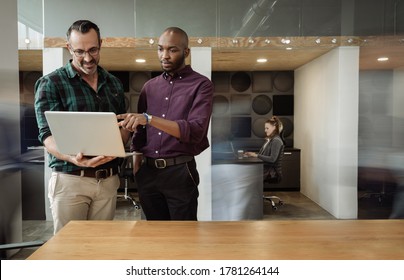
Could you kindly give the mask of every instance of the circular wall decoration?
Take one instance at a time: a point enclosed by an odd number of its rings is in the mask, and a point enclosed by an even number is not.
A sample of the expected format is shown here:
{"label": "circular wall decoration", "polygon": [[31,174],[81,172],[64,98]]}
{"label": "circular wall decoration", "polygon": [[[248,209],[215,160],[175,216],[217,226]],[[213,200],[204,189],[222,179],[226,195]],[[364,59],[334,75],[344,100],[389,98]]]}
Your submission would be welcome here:
{"label": "circular wall decoration", "polygon": [[25,75],[23,84],[24,88],[25,91],[31,93],[31,92],[33,93],[34,91],[34,87],[36,82],[42,75],[42,73],[38,71],[32,71],[34,72],[29,72]]}
{"label": "circular wall decoration", "polygon": [[251,84],[251,79],[249,75],[245,72],[237,72],[233,74],[231,78],[231,85],[234,90],[238,92],[243,92],[250,88]]}
{"label": "circular wall decoration", "polygon": [[265,123],[268,118],[256,118],[258,119],[254,120],[252,127],[252,131],[254,135],[260,138],[264,138],[266,137],[265,130]]}
{"label": "circular wall decoration", "polygon": [[139,98],[139,94],[130,94],[130,109],[129,107],[130,112],[135,113],[139,112],[137,110],[137,108]]}
{"label": "circular wall decoration", "polygon": [[283,136],[286,137],[290,136],[293,132],[294,126],[293,128],[293,123],[290,119],[286,118],[280,118],[281,122],[282,120],[283,128],[283,132],[284,130]]}
{"label": "circular wall decoration", "polygon": [[260,115],[264,115],[270,112],[272,108],[272,102],[271,98],[266,95],[258,95],[253,99],[252,106],[254,112]]}
{"label": "circular wall decoration", "polygon": [[289,72],[284,71],[286,72],[278,72],[275,77],[274,80],[274,87],[278,90],[282,92],[286,92],[292,89],[294,84],[294,80],[293,73],[288,71]]}
{"label": "circular wall decoration", "polygon": [[146,81],[148,81],[150,78],[148,74],[144,72],[134,72],[131,77],[130,84],[131,87],[134,91],[139,92],[140,92],[142,88]]}
{"label": "circular wall decoration", "polygon": [[227,98],[225,96],[221,95],[217,95],[213,97],[213,114],[217,116],[222,115],[227,113],[229,109],[229,102]]}

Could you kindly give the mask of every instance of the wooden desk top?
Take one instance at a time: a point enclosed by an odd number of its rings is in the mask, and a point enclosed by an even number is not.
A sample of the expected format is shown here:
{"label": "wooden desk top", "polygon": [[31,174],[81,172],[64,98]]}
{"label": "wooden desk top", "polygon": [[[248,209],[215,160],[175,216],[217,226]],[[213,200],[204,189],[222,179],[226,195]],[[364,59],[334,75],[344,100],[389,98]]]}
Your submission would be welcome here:
{"label": "wooden desk top", "polygon": [[28,259],[49,259],[70,260],[74,259],[103,260],[118,259],[169,260],[274,260],[371,260],[404,259],[404,220],[280,220],[272,221],[211,222],[207,221],[197,222],[185,221],[72,221],[41,247],[32,254]]}

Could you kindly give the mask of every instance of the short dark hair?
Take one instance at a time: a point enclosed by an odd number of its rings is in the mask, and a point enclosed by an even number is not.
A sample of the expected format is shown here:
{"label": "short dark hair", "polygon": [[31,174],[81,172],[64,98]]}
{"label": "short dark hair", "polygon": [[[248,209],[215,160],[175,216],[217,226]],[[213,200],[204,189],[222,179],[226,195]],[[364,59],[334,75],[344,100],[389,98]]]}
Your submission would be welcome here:
{"label": "short dark hair", "polygon": [[69,28],[66,33],[67,41],[69,41],[71,33],[74,30],[84,34],[88,32],[92,29],[94,29],[96,32],[98,37],[99,45],[101,41],[100,31],[98,26],[94,23],[88,20],[77,20],[79,21],[75,21]]}

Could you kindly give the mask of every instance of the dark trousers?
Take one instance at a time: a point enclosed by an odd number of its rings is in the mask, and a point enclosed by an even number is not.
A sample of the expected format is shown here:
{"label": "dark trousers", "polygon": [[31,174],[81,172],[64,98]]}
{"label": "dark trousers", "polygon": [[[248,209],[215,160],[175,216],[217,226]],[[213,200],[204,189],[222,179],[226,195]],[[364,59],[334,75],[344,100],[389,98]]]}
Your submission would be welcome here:
{"label": "dark trousers", "polygon": [[143,164],[135,175],[137,183],[140,203],[147,220],[197,220],[197,216],[199,175],[196,166],[195,159],[189,162],[160,169]]}

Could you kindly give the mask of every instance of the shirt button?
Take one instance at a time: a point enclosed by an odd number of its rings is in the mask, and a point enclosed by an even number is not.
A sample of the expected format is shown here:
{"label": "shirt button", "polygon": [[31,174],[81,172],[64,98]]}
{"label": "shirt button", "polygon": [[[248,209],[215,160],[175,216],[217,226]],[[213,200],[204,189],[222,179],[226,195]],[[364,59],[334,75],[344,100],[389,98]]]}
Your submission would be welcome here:
{"label": "shirt button", "polygon": [[158,154],[158,151],[155,151],[155,154]]}
{"label": "shirt button", "polygon": [[165,114],[163,114],[162,117],[165,118]]}
{"label": "shirt button", "polygon": [[170,98],[166,97],[165,100],[168,100]]}
{"label": "shirt button", "polygon": [[173,84],[172,80],[171,82],[170,80],[170,84]]}
{"label": "shirt button", "polygon": [[158,131],[158,135],[161,135],[163,133],[159,132]]}

